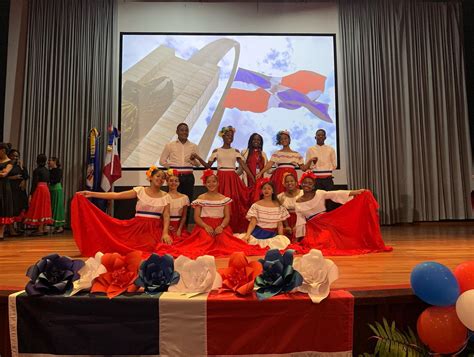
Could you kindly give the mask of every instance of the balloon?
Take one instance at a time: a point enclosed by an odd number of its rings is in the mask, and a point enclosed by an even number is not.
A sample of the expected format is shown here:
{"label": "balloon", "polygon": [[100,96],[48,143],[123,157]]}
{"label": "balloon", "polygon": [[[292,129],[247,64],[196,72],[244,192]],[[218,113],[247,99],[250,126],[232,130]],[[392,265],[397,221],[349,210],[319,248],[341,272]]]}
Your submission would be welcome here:
{"label": "balloon", "polygon": [[474,330],[474,289],[465,292],[459,297],[456,303],[456,309],[457,315],[461,322],[470,330]]}
{"label": "balloon", "polygon": [[454,269],[454,274],[459,284],[461,294],[466,291],[474,289],[474,261],[468,261],[461,264]]}
{"label": "balloon", "polygon": [[436,262],[424,262],[419,264],[412,270],[410,279],[412,288],[416,296],[429,304],[437,306],[450,306],[455,304],[460,292],[458,282],[448,267]]}
{"label": "balloon", "polygon": [[422,342],[428,346],[431,351],[444,354],[452,354],[462,349],[467,339],[467,330],[466,328],[457,317],[455,307],[440,307],[432,306],[423,311],[419,317],[417,323],[417,332]]}

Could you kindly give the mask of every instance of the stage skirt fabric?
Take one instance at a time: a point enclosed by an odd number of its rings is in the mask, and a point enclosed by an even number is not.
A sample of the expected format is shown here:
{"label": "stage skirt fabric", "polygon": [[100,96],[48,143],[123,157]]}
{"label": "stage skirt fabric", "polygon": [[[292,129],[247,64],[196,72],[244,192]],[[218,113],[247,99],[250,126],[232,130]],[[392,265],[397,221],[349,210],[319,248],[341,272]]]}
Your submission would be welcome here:
{"label": "stage skirt fabric", "polygon": [[232,199],[231,208],[230,220],[229,224],[233,232],[238,233],[244,232],[247,230],[248,222],[245,217],[250,206],[250,190],[243,182],[234,170],[229,171],[219,170],[217,174],[219,182],[219,193],[223,194],[223,195]]}
{"label": "stage skirt fabric", "polygon": [[283,184],[283,175],[287,172],[292,173],[294,177],[298,177],[295,169],[291,167],[278,167],[280,168],[276,168],[271,177],[271,182],[273,183],[275,190],[275,194],[277,195],[282,192],[286,190]]}
{"label": "stage skirt fabric", "polygon": [[169,234],[172,239],[174,244],[181,242],[189,238],[190,234],[186,229],[185,226],[183,228],[180,236],[179,237],[176,233],[179,227],[180,221],[178,220],[173,220],[173,218],[171,218],[169,229]]}
{"label": "stage skirt fabric", "polygon": [[147,253],[153,252],[156,246],[161,242],[162,232],[162,220],[159,218],[151,218],[138,216],[128,220],[120,220],[112,217],[103,212],[82,195],[76,194],[71,203],[71,224],[73,232],[73,236],[80,251],[83,256],[94,256],[97,252],[126,254],[132,251],[137,250]]}
{"label": "stage skirt fabric", "polygon": [[51,207],[51,198],[47,183],[43,182],[39,182],[32,196],[31,202],[27,212],[25,216],[24,223],[31,226],[38,226],[42,224],[49,224],[53,223]]}
{"label": "stage skirt fabric", "polygon": [[296,217],[296,213],[294,212],[289,212],[290,216],[287,220],[288,225],[292,228],[292,232],[291,234],[287,234],[287,237],[292,241],[290,242],[295,242],[296,240],[295,231]]}
{"label": "stage skirt fabric", "polygon": [[[276,249],[283,250],[290,244],[290,240],[286,236],[282,235],[278,235],[276,229],[266,229],[256,226],[252,232],[248,244],[258,246],[262,248]],[[236,236],[241,239],[245,238],[245,234],[237,234]]]}
{"label": "stage skirt fabric", "polygon": [[385,245],[382,239],[379,222],[378,209],[378,204],[373,196],[369,191],[359,195],[352,200],[331,212],[319,214],[306,222],[306,233],[301,242],[292,244],[288,248],[295,249],[299,255],[309,252],[313,248],[321,250],[324,255],[354,255],[378,252],[386,252],[393,249]]}
{"label": "stage skirt fabric", "polygon": [[50,186],[51,203],[52,213],[52,217],[54,222],[53,225],[55,227],[63,227],[65,224],[64,196],[63,188],[61,183],[57,183]]}
{"label": "stage skirt fabric", "polygon": [[[265,254],[266,250],[259,247],[250,245],[243,241],[233,236],[232,231],[228,225],[222,233],[212,236],[205,231],[205,229],[196,224],[189,237],[183,241],[176,244],[168,245],[163,243],[158,246],[156,250],[157,254],[170,254],[175,257],[183,255],[193,259],[202,255],[211,255],[215,257],[227,257],[234,252],[243,252],[248,256],[261,256]],[[211,227],[215,228],[221,224],[223,219],[219,218],[203,217],[202,220]]]}

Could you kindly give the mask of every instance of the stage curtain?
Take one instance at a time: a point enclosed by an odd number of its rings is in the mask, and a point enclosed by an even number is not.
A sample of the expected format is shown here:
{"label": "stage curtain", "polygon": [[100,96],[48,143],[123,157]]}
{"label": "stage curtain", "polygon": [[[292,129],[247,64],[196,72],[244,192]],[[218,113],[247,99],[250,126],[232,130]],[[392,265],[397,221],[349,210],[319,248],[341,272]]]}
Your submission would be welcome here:
{"label": "stage curtain", "polygon": [[116,7],[114,0],[30,0],[28,6],[28,32],[20,148],[24,161],[31,170],[35,167],[37,153],[44,153],[49,156],[59,156],[64,172],[63,184],[66,200],[70,200],[74,192],[84,188],[85,179],[88,131],[95,126],[102,134],[101,142],[102,154],[107,142],[107,125],[112,119],[113,97],[116,90],[114,86],[113,59],[115,55],[114,34]]}
{"label": "stage curtain", "polygon": [[462,1],[338,0],[341,58],[342,62],[342,104],[347,130],[348,156],[348,181],[351,188],[369,188],[373,191],[381,206],[381,223],[386,224],[405,222],[472,218],[470,198],[471,155],[465,82],[462,33]]}

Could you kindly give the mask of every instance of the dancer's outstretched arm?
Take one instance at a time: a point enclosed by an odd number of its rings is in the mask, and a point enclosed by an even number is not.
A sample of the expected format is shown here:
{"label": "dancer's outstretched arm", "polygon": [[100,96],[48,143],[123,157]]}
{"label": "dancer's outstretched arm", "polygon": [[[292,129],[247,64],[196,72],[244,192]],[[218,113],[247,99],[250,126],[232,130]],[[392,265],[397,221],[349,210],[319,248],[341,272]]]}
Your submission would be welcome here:
{"label": "dancer's outstretched arm", "polygon": [[132,190],[127,190],[129,191],[117,192],[102,192],[84,191],[80,191],[76,193],[85,196],[83,197],[90,198],[96,198],[110,200],[117,200],[132,199],[137,197],[137,195],[136,191]]}

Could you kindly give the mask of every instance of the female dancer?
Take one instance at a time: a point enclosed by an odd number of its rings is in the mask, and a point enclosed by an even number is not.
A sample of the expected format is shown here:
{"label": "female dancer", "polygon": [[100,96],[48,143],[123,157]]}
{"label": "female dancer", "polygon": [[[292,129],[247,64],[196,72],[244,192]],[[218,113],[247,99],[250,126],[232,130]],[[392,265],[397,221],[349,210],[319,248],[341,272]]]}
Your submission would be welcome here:
{"label": "female dancer", "polygon": [[[371,193],[366,189],[354,190],[344,190],[334,191],[314,190],[316,175],[309,171],[304,173],[300,181],[304,193],[296,202],[296,210],[297,220],[295,229],[297,238],[302,240],[295,247],[299,253],[304,253],[313,248],[321,250],[324,255],[353,255],[373,252],[390,251],[391,247],[386,247],[381,236],[377,210],[378,205]],[[326,198],[344,205],[326,214],[325,202]]]}
{"label": "female dancer", "polygon": [[288,212],[279,202],[274,192],[273,185],[268,178],[261,180],[259,187],[262,199],[254,203],[249,210],[246,217],[250,222],[246,233],[238,236],[252,245],[257,245],[263,248],[268,247],[271,249],[284,249],[290,244],[290,240],[283,234],[283,223],[289,216]]}
{"label": "female dancer", "polygon": [[244,161],[242,156],[239,151],[231,147],[234,138],[235,128],[230,126],[222,128],[219,134],[223,140],[223,147],[214,150],[209,159],[208,163],[210,167],[217,159],[218,171],[217,175],[219,179],[219,193],[231,198],[231,212],[230,225],[233,231],[237,233],[246,231],[246,222],[242,219],[245,215],[249,207],[250,192],[238,175],[235,170],[237,161],[246,173],[249,180],[256,180]]}
{"label": "female dancer", "polygon": [[218,192],[219,180],[212,170],[208,169],[203,172],[202,178],[203,184],[207,187],[207,192],[199,196],[192,204],[194,208],[194,219],[196,224],[189,238],[172,246],[160,245],[156,251],[160,254],[168,253],[176,257],[180,255],[184,255],[193,258],[203,255],[212,255],[216,257],[225,257],[234,252],[239,251],[243,252],[247,255],[261,255],[265,254],[265,250],[258,247],[249,245],[243,241],[233,236],[229,225],[230,219],[230,207],[232,200]]}
{"label": "female dancer", "polygon": [[297,199],[303,195],[303,191],[298,187],[297,183],[297,179],[291,172],[287,172],[283,174],[283,184],[285,188],[285,191],[280,193],[277,197],[281,205],[287,209],[289,213],[289,217],[283,222],[284,226],[284,233],[293,241],[295,241],[295,232],[296,218],[295,207]]}
{"label": "female dancer", "polygon": [[50,186],[49,186],[51,198],[52,216],[54,222],[53,225],[55,229],[53,233],[61,234],[64,230],[65,221],[64,202],[64,195],[62,185],[61,183],[62,179],[62,171],[61,166],[57,157],[51,157],[48,162],[48,164],[50,171]]}
{"label": "female dancer", "polygon": [[[152,252],[160,241],[170,245],[172,241],[168,233],[170,217],[170,196],[160,189],[165,179],[165,173],[153,166],[147,172],[147,178],[150,182],[150,187],[135,187],[131,190],[122,192],[111,192],[103,193],[86,191],[78,192],[71,203],[71,224],[75,241],[83,256],[94,256],[97,252],[126,254],[134,250],[138,250],[148,253]],[[85,198],[112,199],[116,200],[137,198],[136,211],[135,217],[129,220],[121,220],[111,217],[92,204]]]}
{"label": "female dancer", "polygon": [[[13,166],[8,176],[10,183],[13,201],[13,214],[15,222],[18,224],[23,220],[25,213],[28,208],[28,197],[26,193],[26,181],[29,177],[27,169],[22,164],[20,161],[20,154],[18,150],[12,149],[9,153],[9,157]],[[19,234],[13,223],[9,225],[9,232],[10,236],[18,236]]]}
{"label": "female dancer", "polygon": [[49,170],[46,167],[47,157],[43,154],[39,154],[37,157],[37,167],[33,172],[32,186],[30,194],[31,199],[29,207],[26,213],[24,223],[31,226],[38,226],[37,230],[30,235],[34,236],[39,236],[46,235],[45,225],[53,223],[52,217],[50,193],[48,187],[50,176]]}
{"label": "female dancer", "polygon": [[174,244],[190,236],[185,227],[187,213],[189,204],[190,204],[188,196],[179,192],[178,189],[180,183],[177,170],[173,169],[169,169],[167,172],[168,193],[170,197],[170,219],[169,232]]}
{"label": "female dancer", "polygon": [[297,178],[297,174],[295,168],[304,167],[304,159],[298,152],[294,151],[290,148],[291,139],[289,131],[285,130],[283,131],[279,131],[276,136],[276,144],[282,146],[282,149],[275,152],[262,170],[256,177],[257,180],[265,174],[275,163],[277,167],[271,176],[271,180],[274,185],[276,194],[278,194],[284,191],[284,187],[282,183],[283,175],[286,172],[291,172]]}
{"label": "female dancer", "polygon": [[[257,133],[253,133],[249,138],[248,144],[247,148],[241,151],[242,156],[246,163],[253,176],[256,176],[265,166],[268,160],[267,156],[263,151],[263,137]],[[243,179],[246,183],[249,188],[252,189],[255,187],[255,182],[247,179],[246,174],[244,174]],[[243,173],[242,167],[241,169],[240,166],[238,171],[239,175]]]}
{"label": "female dancer", "polygon": [[9,180],[7,177],[12,169],[13,167],[12,163],[7,155],[9,150],[7,144],[3,143],[0,143],[0,240],[4,240],[4,231],[5,225],[13,223],[14,219],[13,212],[13,204],[12,193]]}

